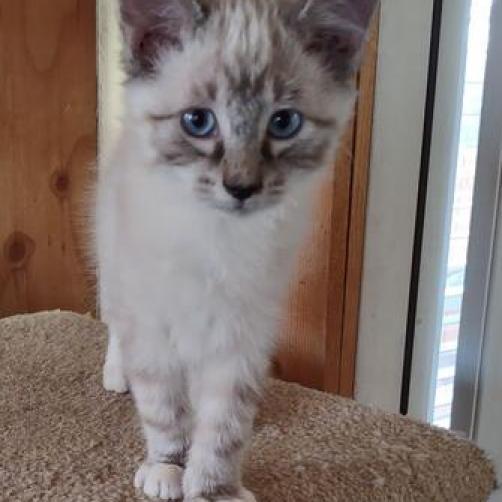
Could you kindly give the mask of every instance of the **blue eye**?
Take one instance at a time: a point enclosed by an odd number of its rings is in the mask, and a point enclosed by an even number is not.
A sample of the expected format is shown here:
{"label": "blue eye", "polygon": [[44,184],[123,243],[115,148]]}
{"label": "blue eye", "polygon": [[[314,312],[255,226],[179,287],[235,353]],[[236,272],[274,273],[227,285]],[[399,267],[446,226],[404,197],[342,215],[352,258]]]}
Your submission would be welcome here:
{"label": "blue eye", "polygon": [[181,118],[181,126],[188,135],[198,138],[208,138],[216,130],[217,124],[216,118],[214,114],[211,110],[200,108],[202,109],[192,109],[184,112]]}
{"label": "blue eye", "polygon": [[291,139],[299,133],[303,125],[303,117],[301,113],[293,109],[284,109],[278,111],[272,115],[268,127],[268,132],[271,137],[278,140],[284,140]]}

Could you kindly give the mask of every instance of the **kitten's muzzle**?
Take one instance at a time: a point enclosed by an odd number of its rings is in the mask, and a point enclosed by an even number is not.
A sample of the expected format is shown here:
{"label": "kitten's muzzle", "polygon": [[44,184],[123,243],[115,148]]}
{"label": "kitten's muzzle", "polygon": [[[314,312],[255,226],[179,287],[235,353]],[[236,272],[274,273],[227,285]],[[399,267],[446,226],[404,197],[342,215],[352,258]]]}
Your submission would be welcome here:
{"label": "kitten's muzzle", "polygon": [[243,202],[250,198],[261,191],[263,187],[263,183],[257,183],[249,185],[239,184],[232,184],[224,182],[223,185],[226,191],[233,197],[240,202]]}

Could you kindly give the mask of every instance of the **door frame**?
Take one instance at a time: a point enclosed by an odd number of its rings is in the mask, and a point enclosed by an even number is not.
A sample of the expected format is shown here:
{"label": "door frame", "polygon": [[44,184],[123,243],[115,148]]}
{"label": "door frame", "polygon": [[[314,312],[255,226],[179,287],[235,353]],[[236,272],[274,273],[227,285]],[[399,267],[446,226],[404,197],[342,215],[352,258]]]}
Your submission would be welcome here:
{"label": "door frame", "polygon": [[428,176],[423,207],[423,232],[421,241],[416,243],[421,249],[417,257],[420,275],[416,277],[417,283],[416,311],[409,317],[410,329],[408,370],[410,375],[408,392],[401,410],[420,420],[430,421],[432,417],[435,382],[438,360],[437,348],[440,342],[446,274],[442,273],[448,263],[449,240],[457,164],[464,85],[471,0],[441,0],[441,14],[438,20],[437,59],[437,77],[428,99],[432,99],[433,111],[428,132],[431,140],[428,161]]}
{"label": "door frame", "polygon": [[391,412],[399,412],[403,371],[403,355],[405,347],[410,285],[422,150],[422,144],[434,4],[433,0],[400,0],[382,0],[381,7],[377,78],[365,244],[356,374],[356,399],[363,403],[377,406]]}

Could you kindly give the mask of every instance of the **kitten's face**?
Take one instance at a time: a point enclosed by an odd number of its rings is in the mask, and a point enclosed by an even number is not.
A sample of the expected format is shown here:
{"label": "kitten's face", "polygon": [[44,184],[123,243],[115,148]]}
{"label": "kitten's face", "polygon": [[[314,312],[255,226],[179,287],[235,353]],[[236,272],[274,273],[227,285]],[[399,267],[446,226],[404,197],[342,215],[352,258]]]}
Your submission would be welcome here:
{"label": "kitten's face", "polygon": [[[339,61],[331,66],[323,59],[324,53],[308,47],[305,40],[308,35],[298,33],[289,16],[297,0],[285,0],[275,3],[259,0],[220,0],[198,6],[201,10],[184,10],[192,2],[154,0],[158,3],[180,9],[176,14],[182,16],[188,27],[180,32],[174,46],[157,33],[145,39],[143,35],[140,55],[149,56],[143,60],[135,56],[131,73],[135,77],[128,83],[131,109],[146,131],[155,153],[157,167],[165,170],[180,181],[182,189],[214,208],[237,215],[244,215],[280,203],[321,168],[333,162],[335,149],[351,110],[355,93],[347,61]],[[340,58],[349,56],[345,46]],[[294,13],[301,22],[302,10]],[[310,44],[323,42],[311,37]]]}

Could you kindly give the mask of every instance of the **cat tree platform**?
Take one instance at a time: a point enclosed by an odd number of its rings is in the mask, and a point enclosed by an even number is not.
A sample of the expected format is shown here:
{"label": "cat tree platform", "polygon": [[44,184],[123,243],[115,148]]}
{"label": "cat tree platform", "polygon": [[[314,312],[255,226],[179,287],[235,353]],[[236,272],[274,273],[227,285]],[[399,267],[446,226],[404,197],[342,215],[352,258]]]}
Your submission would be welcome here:
{"label": "cat tree platform", "polygon": [[[143,456],[143,443],[130,396],[118,396],[103,392],[101,385],[101,370],[105,347],[105,327],[88,317],[56,312],[0,320],[0,501],[18,502],[122,502],[147,500],[132,488],[133,472]],[[245,468],[245,484],[256,493],[258,502],[467,501],[486,501],[495,484],[494,471],[482,451],[472,444],[443,431],[400,417],[382,413],[347,400],[288,384],[272,381],[269,386]]]}

